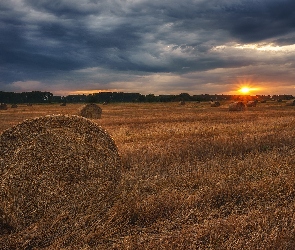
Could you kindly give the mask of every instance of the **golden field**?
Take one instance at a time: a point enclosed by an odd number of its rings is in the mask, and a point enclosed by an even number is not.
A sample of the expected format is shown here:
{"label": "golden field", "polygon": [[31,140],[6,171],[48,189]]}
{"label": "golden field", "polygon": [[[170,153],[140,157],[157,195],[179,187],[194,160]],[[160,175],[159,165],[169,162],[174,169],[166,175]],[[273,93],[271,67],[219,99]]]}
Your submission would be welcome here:
{"label": "golden field", "polygon": [[[0,249],[229,249],[295,249],[295,108],[276,102],[258,103],[257,107],[248,108],[241,112],[228,112],[228,103],[221,103],[221,107],[210,107],[210,103],[188,103],[184,106],[177,103],[133,103],[101,105],[103,118],[94,120],[112,136],[118,148],[122,161],[122,174],[115,200],[104,216],[92,214],[88,228],[77,233],[50,236],[48,230],[38,222],[21,231],[4,230],[4,224],[0,226]],[[54,114],[76,114],[83,104],[68,104],[64,107],[57,104],[22,106],[0,111],[0,133],[6,129],[21,122],[25,119]],[[62,217],[58,222],[62,224]],[[78,233],[80,238],[75,238]]]}

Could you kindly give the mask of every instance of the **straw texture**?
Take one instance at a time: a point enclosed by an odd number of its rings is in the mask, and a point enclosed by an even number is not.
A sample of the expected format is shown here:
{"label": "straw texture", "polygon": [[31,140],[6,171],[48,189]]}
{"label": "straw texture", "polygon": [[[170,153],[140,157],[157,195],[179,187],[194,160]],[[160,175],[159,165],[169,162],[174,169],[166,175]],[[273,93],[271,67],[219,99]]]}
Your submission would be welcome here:
{"label": "straw texture", "polygon": [[112,196],[120,178],[121,170],[121,164],[116,145],[108,133],[96,124],[79,116],[53,115],[27,120],[3,132],[0,138],[0,211],[2,227],[6,226],[16,231],[20,230],[31,225],[36,222],[41,220],[45,222],[54,218],[65,217],[59,226],[55,227],[51,236],[64,233],[75,228],[74,223],[79,217],[81,225],[75,225],[81,229],[85,226],[83,220],[88,215],[104,213],[112,202]]}

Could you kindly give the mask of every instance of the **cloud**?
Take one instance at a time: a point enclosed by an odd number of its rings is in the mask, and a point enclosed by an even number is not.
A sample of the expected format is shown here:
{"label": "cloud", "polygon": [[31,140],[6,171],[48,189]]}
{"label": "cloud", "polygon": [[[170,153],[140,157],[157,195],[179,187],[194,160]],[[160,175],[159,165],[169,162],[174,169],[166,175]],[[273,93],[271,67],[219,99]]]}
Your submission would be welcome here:
{"label": "cloud", "polygon": [[236,5],[233,5],[226,9],[226,14],[227,24],[231,24],[229,30],[232,36],[238,38],[242,42],[258,42],[267,39],[272,39],[278,36],[283,36],[290,33],[292,30],[294,33],[294,24],[295,20],[294,13],[295,2],[290,0],[276,1],[273,0],[269,1],[243,1]]}
{"label": "cloud", "polygon": [[[294,66],[292,59],[294,55],[295,29],[294,1],[288,0],[214,0],[210,1],[200,0],[185,0],[181,1],[171,0],[156,1],[138,0],[109,0],[105,1],[91,0],[72,1],[68,0],[13,0],[0,2],[0,31],[2,35],[0,42],[0,88],[7,91],[16,82],[40,82],[44,87],[53,91],[62,85],[65,91],[115,88],[123,91],[154,92],[195,91],[208,89],[214,93],[214,86],[229,86],[228,78],[235,79],[242,75],[254,75],[256,79],[266,78],[268,84],[274,84],[271,79],[278,79],[286,85],[292,86]],[[138,79],[156,79],[159,84],[146,81],[143,85]],[[161,79],[170,79],[164,85]],[[207,72],[220,72],[213,75]]]}

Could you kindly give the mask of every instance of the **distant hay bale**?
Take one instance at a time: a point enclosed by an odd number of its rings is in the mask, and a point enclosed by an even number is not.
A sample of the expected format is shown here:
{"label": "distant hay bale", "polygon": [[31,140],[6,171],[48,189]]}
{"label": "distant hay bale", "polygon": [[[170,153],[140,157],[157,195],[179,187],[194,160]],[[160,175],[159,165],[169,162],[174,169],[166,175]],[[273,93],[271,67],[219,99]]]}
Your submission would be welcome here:
{"label": "distant hay bale", "polygon": [[289,100],[286,102],[286,106],[295,106],[295,99],[291,100]]}
{"label": "distant hay bale", "polygon": [[0,210],[8,219],[5,223],[17,230],[21,230],[28,226],[41,220],[47,221],[62,216],[66,217],[55,226],[57,230],[71,230],[79,220],[83,228],[83,218],[87,219],[88,214],[98,214],[106,212],[113,200],[113,196],[121,174],[121,163],[117,148],[112,138],[103,129],[93,122],[80,116],[54,115],[27,120],[3,132],[0,137]]}
{"label": "distant hay bale", "polygon": [[84,106],[83,106],[79,112],[79,116],[80,115],[83,117],[88,118],[97,119],[101,118],[102,110],[98,105],[94,104],[88,104]]}
{"label": "distant hay bale", "polygon": [[0,106],[0,110],[7,110],[8,109],[7,104],[3,103],[1,103]]}
{"label": "distant hay bale", "polygon": [[257,101],[248,101],[246,104],[247,107],[256,107]]}
{"label": "distant hay bale", "polygon": [[181,101],[180,100],[179,105],[185,105],[185,101]]}
{"label": "distant hay bale", "polygon": [[220,102],[216,101],[211,101],[211,107],[219,107],[220,106]]}
{"label": "distant hay bale", "polygon": [[229,106],[229,111],[241,111],[245,110],[245,104],[242,102],[232,102],[234,103],[230,103]]}
{"label": "distant hay bale", "polygon": [[60,106],[66,106],[66,103],[61,103]]}
{"label": "distant hay bale", "polygon": [[13,104],[12,103],[11,108],[17,108],[19,106],[17,104]]}

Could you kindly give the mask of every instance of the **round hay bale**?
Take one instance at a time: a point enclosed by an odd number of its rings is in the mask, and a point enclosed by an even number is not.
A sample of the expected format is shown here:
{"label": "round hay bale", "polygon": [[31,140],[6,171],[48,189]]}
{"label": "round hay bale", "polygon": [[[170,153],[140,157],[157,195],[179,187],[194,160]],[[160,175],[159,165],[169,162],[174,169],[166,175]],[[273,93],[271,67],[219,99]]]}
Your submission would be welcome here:
{"label": "round hay bale", "polygon": [[105,213],[113,201],[115,190],[121,175],[121,163],[117,148],[112,138],[103,129],[93,122],[80,116],[54,115],[27,120],[3,132],[0,138],[0,210],[8,217],[9,225],[18,231],[40,220],[48,219],[49,217],[56,218],[59,214],[67,215],[67,219],[61,222],[62,230],[69,230],[78,219],[82,220],[88,213],[95,214]]}
{"label": "round hay bale", "polygon": [[210,104],[211,102],[211,107],[219,107],[221,105],[220,102],[216,101],[211,101]]}
{"label": "round hay bale", "polygon": [[82,117],[94,119],[98,119],[101,118],[102,110],[98,105],[94,104],[88,104],[84,106],[83,106],[78,114],[82,116]]}
{"label": "round hay bale", "polygon": [[185,105],[185,101],[181,101],[180,100],[179,105]]}
{"label": "round hay bale", "polygon": [[1,103],[0,106],[0,110],[7,110],[8,109],[7,104],[3,103]]}
{"label": "round hay bale", "polygon": [[245,109],[245,104],[242,102],[232,102],[234,103],[230,103],[229,106],[229,111],[244,111]]}
{"label": "round hay bale", "polygon": [[256,107],[257,103],[257,101],[248,101],[246,104],[247,107]]}
{"label": "round hay bale", "polygon": [[11,108],[17,108],[19,106],[17,104],[13,104],[12,103]]}
{"label": "round hay bale", "polygon": [[295,106],[295,99],[291,100],[289,100],[286,102],[286,106]]}

